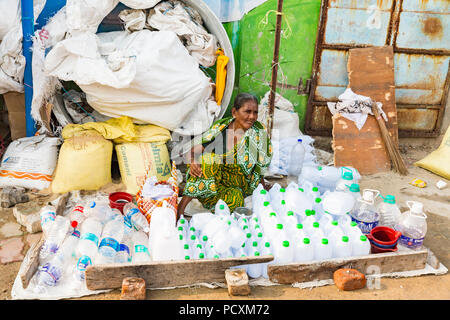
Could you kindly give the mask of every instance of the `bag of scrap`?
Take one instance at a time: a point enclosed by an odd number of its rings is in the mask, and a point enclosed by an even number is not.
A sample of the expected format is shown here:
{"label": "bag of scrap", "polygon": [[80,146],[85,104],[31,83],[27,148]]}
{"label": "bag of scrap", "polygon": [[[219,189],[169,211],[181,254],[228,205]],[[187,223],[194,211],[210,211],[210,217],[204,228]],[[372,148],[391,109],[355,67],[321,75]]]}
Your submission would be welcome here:
{"label": "bag of scrap", "polygon": [[112,181],[111,174],[112,146],[116,143],[116,149],[122,180],[129,193],[136,194],[139,188],[138,186],[148,171],[162,181],[170,176],[170,162],[167,148],[165,144],[171,137],[169,130],[153,125],[135,125],[129,117],[121,117],[102,122],[91,122],[83,124],[69,124],[64,127],[62,135],[65,140],[61,149],[54,181],[52,185],[52,192],[61,193],[76,190],[97,190]]}
{"label": "bag of scrap", "polygon": [[450,126],[449,126],[438,149],[434,151],[423,159],[415,163],[416,166],[426,169],[434,173],[447,179],[450,179]]}
{"label": "bag of scrap", "polygon": [[52,180],[52,176],[57,162],[58,154],[58,150],[61,143],[61,139],[54,137],[48,137],[44,135],[20,138],[11,142],[3,156],[0,168],[0,188],[8,186],[22,187],[30,189],[37,189],[41,190],[49,187]]}
{"label": "bag of scrap", "polygon": [[87,101],[96,111],[111,117],[130,116],[136,123],[150,123],[186,135],[195,135],[204,132],[219,114],[220,108],[214,100],[212,80],[202,72],[196,59],[192,57],[175,32],[169,31],[151,31],[147,29],[131,33],[127,32],[81,33],[57,43],[45,58],[45,69],[48,75],[67,81],[74,81],[86,94]]}

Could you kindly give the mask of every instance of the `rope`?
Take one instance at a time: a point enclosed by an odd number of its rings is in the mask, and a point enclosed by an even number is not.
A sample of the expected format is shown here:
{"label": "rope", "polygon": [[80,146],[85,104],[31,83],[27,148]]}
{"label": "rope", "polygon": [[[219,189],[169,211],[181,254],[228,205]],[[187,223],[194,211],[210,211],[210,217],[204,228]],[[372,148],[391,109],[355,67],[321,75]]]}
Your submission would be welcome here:
{"label": "rope", "polygon": [[283,17],[286,22],[287,28],[286,27],[286,32],[282,32],[282,37],[286,39],[290,37],[292,33],[292,29],[290,25],[289,21],[286,14],[282,12],[278,12],[277,10],[271,10],[267,11],[263,19],[258,24],[260,28],[264,27],[268,25],[268,18],[271,13],[276,13],[276,15],[280,15],[283,16]]}

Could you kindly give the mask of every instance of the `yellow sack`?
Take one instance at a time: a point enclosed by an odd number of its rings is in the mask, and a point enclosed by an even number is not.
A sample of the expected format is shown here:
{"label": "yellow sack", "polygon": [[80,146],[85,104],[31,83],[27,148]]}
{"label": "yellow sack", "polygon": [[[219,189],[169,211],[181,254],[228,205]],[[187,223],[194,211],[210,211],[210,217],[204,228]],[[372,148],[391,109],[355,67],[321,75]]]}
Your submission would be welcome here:
{"label": "yellow sack", "polygon": [[115,148],[118,160],[122,181],[125,185],[129,194],[136,194],[139,190],[139,185],[145,182],[145,176],[149,168],[149,175],[157,176],[158,181],[163,181],[168,179],[171,175],[171,165],[168,150],[165,143],[160,142],[158,143],[125,143],[116,145]]}
{"label": "yellow sack", "polygon": [[229,57],[225,56],[222,49],[218,49],[220,50],[217,50],[216,54],[218,54],[217,60],[216,73],[216,79],[215,98],[218,106],[222,105],[221,104],[222,100],[224,94],[226,81],[227,71],[226,67],[229,61]]}
{"label": "yellow sack", "polygon": [[430,171],[447,179],[450,179],[450,126],[449,126],[438,149],[434,151],[423,159],[415,163],[416,166],[421,167]]}
{"label": "yellow sack", "polygon": [[87,130],[95,130],[106,139],[111,140],[115,143],[134,142],[166,142],[171,139],[170,131],[164,128],[154,125],[138,125],[133,123],[131,118],[123,115],[122,117],[110,119],[104,122],[90,122],[83,124],[70,124],[65,126],[62,132],[62,137],[65,139],[69,138],[75,134],[75,133]]}
{"label": "yellow sack", "polygon": [[112,182],[111,176],[112,142],[107,140],[95,130],[88,130],[74,133],[72,137],[65,139],[60,151],[53,181],[51,186],[53,193],[63,193],[75,190],[97,190],[108,183]]}

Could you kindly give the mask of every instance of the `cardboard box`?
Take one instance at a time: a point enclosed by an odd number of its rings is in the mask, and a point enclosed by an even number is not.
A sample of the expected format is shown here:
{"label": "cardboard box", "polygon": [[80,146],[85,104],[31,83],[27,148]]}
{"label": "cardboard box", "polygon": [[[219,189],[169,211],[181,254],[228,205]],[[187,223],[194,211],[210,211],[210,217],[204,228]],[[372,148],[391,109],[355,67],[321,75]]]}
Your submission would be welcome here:
{"label": "cardboard box", "polygon": [[14,140],[24,137],[26,137],[26,127],[25,104],[25,94],[16,92],[8,92],[3,95],[8,112],[8,116],[10,129],[11,133],[11,139]]}

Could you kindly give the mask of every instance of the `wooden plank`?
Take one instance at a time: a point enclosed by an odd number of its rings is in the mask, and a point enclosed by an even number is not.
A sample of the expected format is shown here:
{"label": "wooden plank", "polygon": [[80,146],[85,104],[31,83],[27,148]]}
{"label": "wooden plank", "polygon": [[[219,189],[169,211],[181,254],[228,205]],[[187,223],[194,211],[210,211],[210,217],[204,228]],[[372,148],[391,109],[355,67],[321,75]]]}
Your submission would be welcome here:
{"label": "wooden plank", "polygon": [[127,264],[115,264],[93,265],[87,267],[85,275],[86,279],[86,285],[89,290],[115,289],[121,287],[123,278],[130,277],[136,277],[144,279],[148,288],[162,288],[189,285],[204,282],[225,282],[225,271],[231,267],[241,265],[269,262],[273,260],[273,256],[267,255],[268,256],[232,258],[173,261],[162,261],[139,264],[125,263]]}
{"label": "wooden plank", "polygon": [[[349,86],[356,94],[370,97],[374,101],[381,102],[388,119],[386,125],[394,139],[394,141],[398,146],[398,133],[397,114],[395,100],[395,89],[393,48],[389,46],[383,47],[373,47],[353,49],[349,50],[348,66]],[[332,117],[333,125],[333,138],[334,166],[350,166],[355,168],[363,175],[389,171],[391,167],[391,163],[381,135],[377,121],[373,116],[369,115],[363,128],[359,131],[353,122],[339,115]]]}
{"label": "wooden plank", "polygon": [[284,284],[288,284],[333,279],[333,273],[337,270],[343,268],[353,268],[364,274],[385,273],[424,269],[427,261],[428,252],[425,248],[417,251],[407,249],[397,252],[373,254],[365,256],[344,258],[331,259],[322,261],[314,261],[307,263],[296,263],[281,265],[268,264],[268,272],[269,280],[275,283]]}

